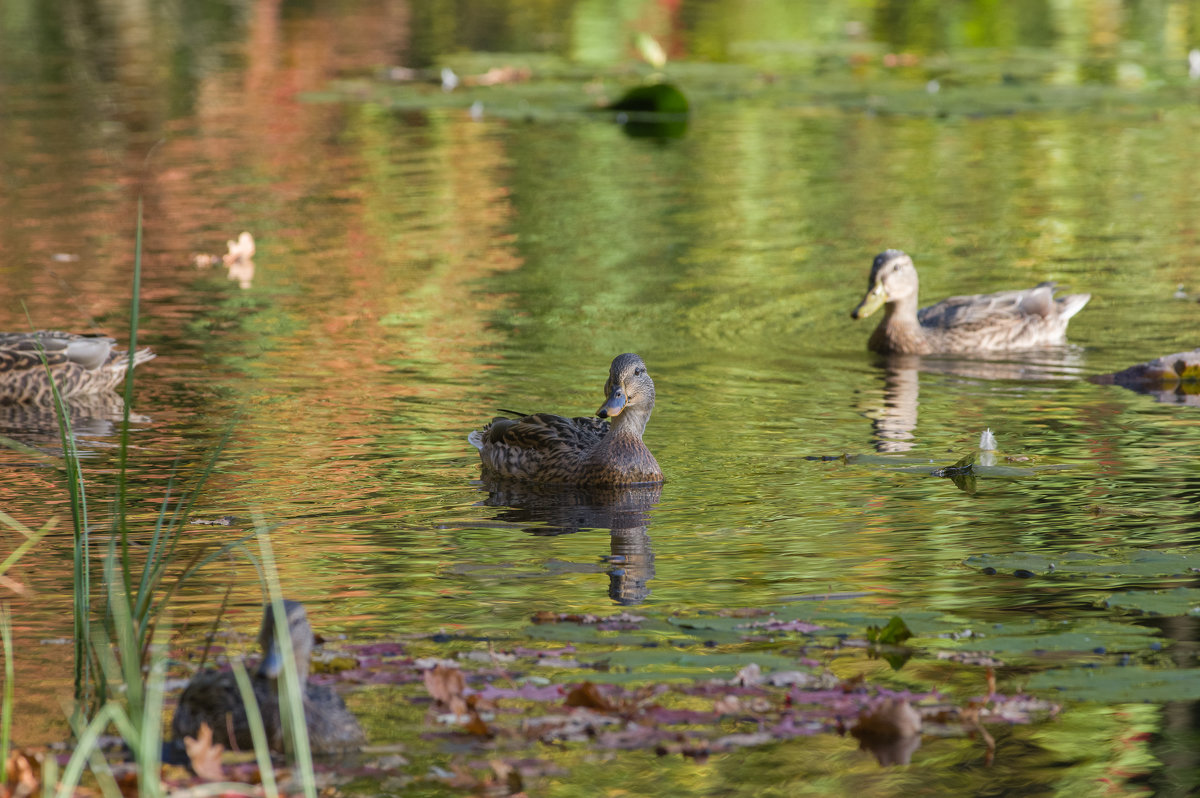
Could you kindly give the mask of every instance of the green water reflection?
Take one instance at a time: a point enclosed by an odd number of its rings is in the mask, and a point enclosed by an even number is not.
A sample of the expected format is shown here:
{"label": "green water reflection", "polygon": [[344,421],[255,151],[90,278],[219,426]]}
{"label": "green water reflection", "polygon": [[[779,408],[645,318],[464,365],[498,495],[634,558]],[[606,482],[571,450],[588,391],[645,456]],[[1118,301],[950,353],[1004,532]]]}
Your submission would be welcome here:
{"label": "green water reflection", "polygon": [[[1017,649],[1001,689],[1020,691],[1032,670],[1132,663],[1154,669],[1195,667],[1195,626],[1186,614],[1151,622],[1102,603],[1111,593],[1193,585],[1186,570],[1088,576],[985,574],[969,558],[1022,552],[1049,560],[1084,552],[1112,557],[1197,545],[1196,410],[1080,379],[1196,345],[1196,295],[1198,107],[1186,64],[1200,21],[1200,3],[1024,3],[593,3],[351,3],[337,8],[191,2],[155,15],[128,4],[6,3],[0,34],[0,100],[11,118],[0,141],[0,274],[5,284],[0,328],[24,329],[23,299],[37,326],[122,332],[136,190],[148,198],[144,339],[162,355],[140,375],[135,486],[151,514],[178,459],[189,476],[231,423],[234,435],[197,515],[262,513],[274,523],[283,578],[323,632],[360,637],[459,632],[525,640],[532,611],[610,612],[615,601],[657,616],[759,606],[826,592],[866,594],[821,610],[850,634],[897,613],[908,618],[927,652],[952,645],[938,636],[985,628]],[[992,787],[1037,794],[1150,781],[1161,794],[1187,794],[1193,703],[1135,705],[1099,697],[1048,723],[1000,731],[992,768],[974,740],[928,738],[910,769],[882,769],[849,738],[817,737],[695,763],[622,754],[617,766],[577,762],[546,794],[577,795],[599,783],[649,795],[666,778],[684,794],[969,794]],[[601,506],[489,494],[465,435],[502,407],[581,414],[596,407],[609,360],[636,350],[652,370],[660,398],[645,436],[669,481],[628,518]],[[914,254],[926,300],[1056,281],[1094,296],[1061,350],[987,360],[883,362],[865,352],[870,327],[849,320],[875,253],[889,246]],[[66,736],[55,701],[70,684],[60,648],[39,642],[69,635],[67,538],[39,550],[17,598],[19,715],[33,741]],[[671,59],[666,73],[694,99],[686,136],[668,141],[640,140],[580,108],[646,75],[629,42],[638,29],[660,37]],[[175,624],[194,639],[232,583],[235,628],[252,633],[258,596],[251,567],[234,561],[184,589]],[[839,456],[896,453],[946,467],[973,449],[987,426],[1027,475],[978,479],[971,494],[947,479]],[[32,524],[64,508],[55,471],[6,451],[2,509]],[[917,658],[897,673],[854,652],[837,656],[835,671],[966,696],[983,690],[980,676]],[[442,64],[502,66],[519,58],[554,67],[526,84],[443,93],[435,81]],[[194,265],[193,253],[218,251],[243,228],[258,238],[257,270],[249,288]],[[85,438],[98,497],[111,479],[112,435],[102,425]],[[1098,639],[1088,651],[1042,656],[1014,639],[1053,640],[1062,630]],[[392,65],[431,71],[414,85],[384,76]],[[223,533],[197,527],[187,545],[211,546]],[[367,690],[355,708],[385,713]],[[466,110],[484,96],[481,119]]]}

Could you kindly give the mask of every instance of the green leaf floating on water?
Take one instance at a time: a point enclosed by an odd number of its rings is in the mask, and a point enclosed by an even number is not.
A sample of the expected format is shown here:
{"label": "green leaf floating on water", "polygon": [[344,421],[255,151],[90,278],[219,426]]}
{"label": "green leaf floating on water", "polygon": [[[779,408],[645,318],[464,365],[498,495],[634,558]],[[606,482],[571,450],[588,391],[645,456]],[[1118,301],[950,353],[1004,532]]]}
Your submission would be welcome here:
{"label": "green leaf floating on water", "polygon": [[791,657],[762,652],[728,653],[695,653],[691,651],[659,647],[607,652],[600,654],[580,657],[581,660],[603,661],[611,668],[625,669],[642,673],[648,678],[676,675],[694,678],[699,674],[718,675],[731,675],[747,665],[756,664],[764,670],[796,670],[799,666],[797,660]]}
{"label": "green leaf floating on water", "polygon": [[872,643],[886,645],[898,645],[903,643],[913,636],[905,622],[898,616],[893,616],[884,627],[870,626],[867,631],[867,639]]}
{"label": "green leaf floating on water", "polygon": [[1151,650],[1161,643],[1153,629],[1098,619],[1075,622],[1068,621],[1015,623],[996,625],[977,630],[975,637],[946,645],[957,650],[986,652],[1006,655],[1060,652],[1086,652],[1107,653]]}
{"label": "green leaf floating on water", "polygon": [[1171,590],[1145,591],[1132,591],[1114,594],[1106,598],[1103,603],[1105,607],[1143,612],[1147,614],[1165,616],[1176,616],[1200,614],[1200,589],[1183,587],[1179,587]]}
{"label": "green leaf floating on water", "polygon": [[1143,703],[1200,699],[1200,669],[1164,670],[1151,669],[1138,666],[1104,666],[1093,668],[1078,668],[1046,671],[1033,675],[1025,686],[1029,690],[1054,691],[1063,696],[1086,701]]}

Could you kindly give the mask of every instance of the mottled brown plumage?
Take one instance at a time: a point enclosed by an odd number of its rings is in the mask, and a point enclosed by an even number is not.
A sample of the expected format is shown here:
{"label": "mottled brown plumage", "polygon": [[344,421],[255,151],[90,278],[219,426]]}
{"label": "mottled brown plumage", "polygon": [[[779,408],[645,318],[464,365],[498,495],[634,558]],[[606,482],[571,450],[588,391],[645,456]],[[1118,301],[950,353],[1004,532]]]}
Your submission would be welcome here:
{"label": "mottled brown plumage", "polygon": [[[315,754],[328,754],[358,749],[365,744],[365,737],[356,719],[330,686],[312,684],[307,681],[311,651],[315,639],[303,605],[294,601],[284,601],[292,650],[300,683],[304,692],[302,699],[311,751]],[[193,677],[181,695],[172,722],[174,744],[182,749],[184,737],[198,737],[201,723],[205,723],[213,730],[213,741],[232,749],[253,750],[253,743],[243,701],[232,672],[205,670]],[[263,660],[251,679],[254,697],[260,711],[270,750],[284,752],[284,730],[280,720],[278,680],[283,668],[283,655],[276,632],[273,607],[269,604],[265,606],[259,641],[263,651]]]}
{"label": "mottled brown plumage", "polygon": [[982,295],[956,296],[918,311],[918,276],[910,257],[900,250],[887,250],[876,257],[872,267],[867,295],[851,314],[854,319],[866,317],[884,305],[884,316],[869,339],[868,349],[886,354],[968,353],[1037,348],[1065,343],[1067,323],[1090,299],[1090,294],[1077,294],[1054,298],[1055,283],[1044,282],[1033,288]]}
{"label": "mottled brown plumage", "polygon": [[[543,413],[514,418],[497,417],[482,430],[473,431],[468,439],[479,451],[484,468],[497,477],[550,484],[577,485],[621,485],[662,482],[663,477],[659,465],[641,438],[654,406],[655,398],[654,385],[641,358],[628,352],[613,359],[605,389],[606,401],[597,412],[598,418],[569,418]],[[611,424],[604,424],[602,418],[611,418]]]}
{"label": "mottled brown plumage", "polygon": [[[129,360],[129,352],[114,348],[114,339],[98,335],[86,335],[57,331],[39,331],[30,333],[0,333],[0,403],[52,403],[52,393],[45,365],[42,360],[42,351],[59,392],[64,399],[110,391],[123,380]],[[135,366],[156,357],[149,349],[141,349],[134,354],[133,361]]]}

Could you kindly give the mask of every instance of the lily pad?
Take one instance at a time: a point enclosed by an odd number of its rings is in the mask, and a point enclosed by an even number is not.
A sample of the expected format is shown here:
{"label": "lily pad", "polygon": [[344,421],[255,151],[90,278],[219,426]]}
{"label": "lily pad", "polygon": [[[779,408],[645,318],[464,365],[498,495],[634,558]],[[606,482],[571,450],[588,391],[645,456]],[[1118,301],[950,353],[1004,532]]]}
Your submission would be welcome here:
{"label": "lily pad", "polygon": [[1058,669],[1035,674],[1026,685],[1030,690],[1053,690],[1062,695],[1081,700],[1112,702],[1158,702],[1200,699],[1200,669],[1160,670],[1137,666],[1103,666],[1094,668]]}
{"label": "lily pad", "polygon": [[694,678],[701,673],[705,673],[711,678],[713,671],[726,671],[731,674],[750,664],[756,664],[764,670],[794,670],[797,666],[797,659],[780,655],[761,652],[731,653],[709,653],[699,654],[665,648],[614,651],[581,659],[606,662],[610,668],[622,668],[642,673],[647,677],[661,678],[663,671],[686,671]]}
{"label": "lily pad", "polygon": [[1200,549],[1118,550],[1106,553],[1082,552],[1068,552],[1052,557],[1039,554],[1018,552],[1003,554],[982,554],[967,558],[965,565],[992,573],[1012,574],[1020,571],[1042,575],[1075,576],[1096,575],[1118,577],[1152,577],[1192,575],[1200,570]]}
{"label": "lily pad", "polygon": [[973,651],[984,651],[1003,654],[1037,654],[1055,652],[1091,652],[1102,653],[1152,650],[1160,644],[1154,630],[1099,619],[1080,622],[1036,622],[996,625],[976,631],[976,635],[953,646],[956,650]]}
{"label": "lily pad", "polygon": [[1102,602],[1106,607],[1137,611],[1152,615],[1171,616],[1193,615],[1200,613],[1200,589],[1183,587],[1179,587],[1171,590],[1147,591],[1132,591],[1113,594]]}

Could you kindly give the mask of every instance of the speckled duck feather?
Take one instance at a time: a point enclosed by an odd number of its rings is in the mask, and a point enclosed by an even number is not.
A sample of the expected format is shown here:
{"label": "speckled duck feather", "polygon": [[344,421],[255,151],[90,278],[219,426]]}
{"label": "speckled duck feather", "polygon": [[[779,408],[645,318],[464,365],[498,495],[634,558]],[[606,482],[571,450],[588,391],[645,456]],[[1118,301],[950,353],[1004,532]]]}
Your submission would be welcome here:
{"label": "speckled duck feather", "polygon": [[[606,402],[596,414],[602,418],[569,418],[546,413],[537,413],[516,418],[496,417],[481,430],[473,431],[467,438],[478,450],[484,469],[494,476],[521,481],[567,485],[624,485],[662,482],[661,468],[641,438],[653,408],[655,399],[654,385],[641,358],[634,354],[623,354],[613,360],[605,387]],[[604,423],[603,417],[613,418],[611,423]]]}
{"label": "speckled duck feather", "polygon": [[1044,282],[1032,288],[988,294],[956,296],[917,311],[918,276],[910,257],[900,250],[887,250],[876,257],[872,267],[867,295],[852,315],[857,319],[868,315],[883,303],[884,315],[868,341],[869,350],[887,354],[974,353],[1027,349],[1064,344],[1069,321],[1090,299],[1089,293],[1055,297],[1056,283]]}
{"label": "speckled duck feather", "polygon": [[[115,348],[115,339],[98,335],[87,335],[56,331],[39,331],[28,333],[0,333],[0,403],[27,403],[48,404],[52,403],[52,392],[46,369],[47,363],[61,396],[67,398],[110,391],[123,381],[129,360],[129,352]],[[135,366],[153,359],[155,355],[148,349],[139,349],[132,358]],[[46,364],[41,360],[44,351]]]}

